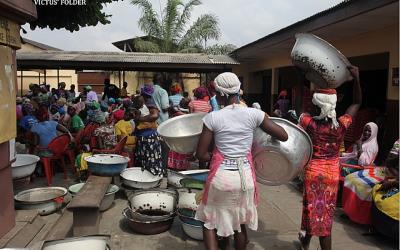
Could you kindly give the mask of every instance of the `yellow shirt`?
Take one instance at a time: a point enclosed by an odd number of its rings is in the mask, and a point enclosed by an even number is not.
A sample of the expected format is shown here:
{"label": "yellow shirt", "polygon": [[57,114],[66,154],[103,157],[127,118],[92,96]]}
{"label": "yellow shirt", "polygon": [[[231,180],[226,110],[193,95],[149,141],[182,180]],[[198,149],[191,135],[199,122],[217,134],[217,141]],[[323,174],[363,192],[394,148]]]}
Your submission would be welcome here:
{"label": "yellow shirt", "polygon": [[128,137],[127,139],[126,146],[129,147],[133,148],[135,146],[136,140],[136,139],[132,134],[134,130],[130,121],[120,120],[115,125],[115,132],[117,136],[122,136],[122,137],[126,136]]}

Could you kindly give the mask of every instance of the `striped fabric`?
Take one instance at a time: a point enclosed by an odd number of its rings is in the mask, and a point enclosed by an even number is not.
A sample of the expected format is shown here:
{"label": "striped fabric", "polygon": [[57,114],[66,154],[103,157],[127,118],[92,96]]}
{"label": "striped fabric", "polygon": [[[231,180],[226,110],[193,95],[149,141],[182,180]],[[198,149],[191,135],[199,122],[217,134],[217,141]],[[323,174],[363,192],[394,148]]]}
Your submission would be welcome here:
{"label": "striped fabric", "polygon": [[349,175],[345,178],[344,187],[348,188],[357,195],[360,199],[370,201],[372,200],[371,191],[372,187],[376,184],[384,180],[384,167],[374,167],[376,168],[371,168],[359,171]]}
{"label": "striped fabric", "polygon": [[361,224],[370,224],[371,222],[372,191],[373,187],[384,179],[384,167],[375,167],[367,169],[358,171],[351,174],[347,175],[345,179],[342,197],[343,210],[349,217],[352,221]]}
{"label": "striped fabric", "polygon": [[189,107],[193,109],[194,110],[193,113],[197,113],[202,112],[206,113],[210,112],[212,108],[208,101],[198,100],[193,100],[189,103]]}

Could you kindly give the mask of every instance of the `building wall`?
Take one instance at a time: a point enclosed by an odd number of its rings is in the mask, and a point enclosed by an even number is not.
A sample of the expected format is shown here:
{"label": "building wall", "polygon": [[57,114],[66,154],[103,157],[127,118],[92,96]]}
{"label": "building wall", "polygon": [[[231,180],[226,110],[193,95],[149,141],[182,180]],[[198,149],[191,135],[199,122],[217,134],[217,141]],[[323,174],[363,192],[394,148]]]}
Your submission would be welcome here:
{"label": "building wall", "polygon": [[[18,71],[17,74],[18,91],[17,95],[21,95],[21,88],[22,90],[22,95],[26,94],[29,90],[29,84],[33,83],[36,84],[40,84],[46,82],[46,84],[50,84],[51,88],[57,88],[59,82],[66,82],[66,89],[69,89],[71,84],[77,85],[78,81],[77,76],[75,70],[59,70],[59,78],[57,78],[57,70],[46,70],[46,79],[45,77],[44,70],[37,70],[33,69],[30,71]],[[42,49],[30,44],[26,43],[24,45],[23,43],[19,52],[23,52],[44,51]],[[22,87],[21,84],[21,78],[22,80]],[[39,72],[40,74],[40,80],[39,77]]]}

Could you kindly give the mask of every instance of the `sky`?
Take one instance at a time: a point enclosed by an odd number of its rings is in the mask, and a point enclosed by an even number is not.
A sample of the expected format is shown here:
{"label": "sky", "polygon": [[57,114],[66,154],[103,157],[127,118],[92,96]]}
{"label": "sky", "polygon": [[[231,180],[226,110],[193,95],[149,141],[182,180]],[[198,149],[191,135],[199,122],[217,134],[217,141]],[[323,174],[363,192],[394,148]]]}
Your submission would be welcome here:
{"label": "sky", "polygon": [[[240,47],[287,26],[333,6],[344,0],[231,0],[202,0],[203,4],[194,8],[192,15],[191,21],[195,21],[199,15],[210,13],[215,14],[218,18],[221,35],[220,39],[213,43],[230,43]],[[28,25],[22,26],[28,33],[21,36],[64,50],[87,51],[118,51],[118,49],[111,44],[113,42],[143,35],[145,34],[138,28],[137,23],[140,16],[140,10],[136,7],[130,4],[129,0],[120,1],[111,3],[105,6],[104,11],[108,14],[113,15],[110,18],[111,23],[107,25],[100,25],[81,28],[78,32],[70,32],[64,29],[59,30],[39,29],[32,31]],[[155,8],[159,10],[168,0],[151,0]]]}

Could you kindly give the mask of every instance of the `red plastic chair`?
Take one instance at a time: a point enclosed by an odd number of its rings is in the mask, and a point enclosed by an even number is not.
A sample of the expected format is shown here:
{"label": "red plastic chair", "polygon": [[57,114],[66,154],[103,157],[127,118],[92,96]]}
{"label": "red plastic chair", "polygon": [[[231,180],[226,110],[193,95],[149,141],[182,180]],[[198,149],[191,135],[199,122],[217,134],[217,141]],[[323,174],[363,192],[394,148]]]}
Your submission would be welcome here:
{"label": "red plastic chair", "polygon": [[47,148],[37,148],[40,150],[47,150],[52,153],[51,154],[50,156],[40,156],[40,160],[43,164],[48,186],[51,186],[52,182],[52,178],[53,174],[51,162],[54,161],[59,160],[63,169],[64,173],[64,179],[67,179],[67,175],[65,163],[64,159],[65,153],[67,150],[70,142],[70,138],[68,134],[63,134],[53,139],[49,144]]}

